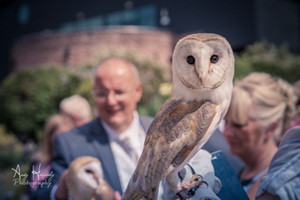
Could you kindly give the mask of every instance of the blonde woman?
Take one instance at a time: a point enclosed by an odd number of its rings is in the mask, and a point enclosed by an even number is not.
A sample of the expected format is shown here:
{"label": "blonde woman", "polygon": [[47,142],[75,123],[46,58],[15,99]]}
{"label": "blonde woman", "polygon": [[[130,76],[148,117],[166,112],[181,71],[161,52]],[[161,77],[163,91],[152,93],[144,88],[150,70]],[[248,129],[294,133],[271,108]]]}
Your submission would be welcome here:
{"label": "blonde woman", "polygon": [[296,106],[297,108],[297,113],[298,111],[296,118],[291,121],[290,128],[294,127],[295,126],[300,126],[300,80],[299,80],[293,84],[294,90],[297,96]]}
{"label": "blonde woman", "polygon": [[[60,114],[57,114],[50,116],[47,120],[44,126],[43,134],[40,149],[37,153],[32,160],[32,163],[30,167],[30,172],[34,171],[33,170],[37,172],[40,171],[40,174],[46,175],[49,174],[51,167],[50,162],[52,158],[53,149],[53,145],[55,137],[58,134],[67,131],[71,129],[75,126],[72,120],[68,117],[64,115]],[[38,184],[36,183],[44,181],[49,176],[32,176],[32,173],[30,173],[29,181],[35,183],[34,187],[30,188],[27,192],[29,195],[38,188]]]}
{"label": "blonde woman", "polygon": [[223,135],[228,143],[231,153],[237,156],[244,162],[245,166],[239,174],[239,178],[250,200],[255,198],[259,183],[261,179],[267,172],[271,161],[278,148],[277,145],[288,128],[291,118],[295,117],[296,111],[295,105],[296,99],[294,91],[291,85],[279,78],[274,78],[270,75],[265,73],[252,73],[243,79],[234,83],[232,99],[227,115],[225,117],[226,123]]}

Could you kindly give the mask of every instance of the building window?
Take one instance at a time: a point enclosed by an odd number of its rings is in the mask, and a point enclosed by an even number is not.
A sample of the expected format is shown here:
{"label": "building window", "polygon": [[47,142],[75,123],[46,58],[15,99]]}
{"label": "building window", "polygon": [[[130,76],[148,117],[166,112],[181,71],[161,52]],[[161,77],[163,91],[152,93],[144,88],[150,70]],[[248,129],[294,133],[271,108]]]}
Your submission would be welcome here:
{"label": "building window", "polygon": [[31,12],[30,8],[28,4],[22,4],[18,7],[17,12],[17,22],[18,20],[19,24],[24,25],[28,24],[29,21],[31,16]]}
{"label": "building window", "polygon": [[155,5],[149,5],[141,7],[132,9],[131,9],[109,13],[105,15],[101,15],[83,19],[81,20],[70,22],[64,23],[61,25],[61,29],[66,30],[88,29],[93,28],[98,28],[102,26],[117,25],[129,25],[148,26],[153,27],[157,26],[157,12],[156,14],[157,9],[156,9]]}

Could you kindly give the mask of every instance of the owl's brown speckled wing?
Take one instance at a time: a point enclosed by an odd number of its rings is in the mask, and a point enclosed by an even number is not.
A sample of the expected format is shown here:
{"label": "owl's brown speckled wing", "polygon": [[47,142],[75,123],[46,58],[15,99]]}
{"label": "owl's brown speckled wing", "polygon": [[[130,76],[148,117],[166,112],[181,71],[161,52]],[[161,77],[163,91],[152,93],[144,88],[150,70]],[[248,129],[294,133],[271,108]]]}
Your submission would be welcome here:
{"label": "owl's brown speckled wing", "polygon": [[169,174],[172,170],[180,165],[188,156],[196,145],[200,143],[202,138],[205,137],[216,113],[216,106],[208,101],[202,102],[193,101],[191,102],[185,102],[169,99],[158,112],[148,131],[144,146],[144,149],[140,159],[138,165],[122,198],[126,200],[133,199],[139,199],[143,197],[146,199],[155,199],[156,192],[156,188],[161,180]]}

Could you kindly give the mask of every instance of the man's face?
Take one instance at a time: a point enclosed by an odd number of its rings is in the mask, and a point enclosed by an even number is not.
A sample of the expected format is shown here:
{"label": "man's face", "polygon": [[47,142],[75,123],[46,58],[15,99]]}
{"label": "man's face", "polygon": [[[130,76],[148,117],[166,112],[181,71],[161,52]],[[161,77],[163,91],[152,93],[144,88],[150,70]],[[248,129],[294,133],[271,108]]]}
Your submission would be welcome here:
{"label": "man's face", "polygon": [[126,130],[129,126],[133,119],[133,113],[136,109],[136,103],[140,100],[142,92],[141,85],[138,81],[131,68],[130,68],[123,62],[110,60],[105,62],[96,73],[95,80],[93,88],[94,92],[94,96],[97,106],[99,117],[110,126],[110,127],[119,132]]}

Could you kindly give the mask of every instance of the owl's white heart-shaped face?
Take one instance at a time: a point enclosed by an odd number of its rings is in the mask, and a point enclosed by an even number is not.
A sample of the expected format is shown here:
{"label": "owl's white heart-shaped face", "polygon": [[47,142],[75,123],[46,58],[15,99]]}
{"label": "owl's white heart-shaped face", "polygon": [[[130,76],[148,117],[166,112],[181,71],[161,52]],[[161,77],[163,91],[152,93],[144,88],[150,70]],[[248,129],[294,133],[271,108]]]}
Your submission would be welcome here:
{"label": "owl's white heart-shaped face", "polygon": [[205,35],[201,35],[201,37],[197,35],[192,35],[183,39],[179,41],[175,49],[173,57],[173,67],[174,73],[176,73],[182,83],[187,87],[191,89],[213,89],[219,87],[225,80],[229,73],[230,69],[234,68],[233,61],[234,60],[231,48],[227,41],[223,38],[217,35],[213,34],[209,34]]}
{"label": "owl's white heart-shaped face", "polygon": [[92,161],[94,162],[86,163],[84,166],[83,164],[79,170],[78,169],[77,175],[79,180],[88,187],[95,189],[99,186],[100,183],[99,183],[101,179],[103,176],[102,170],[100,162],[96,161]]}
{"label": "owl's white heart-shaped face", "polygon": [[[87,199],[93,195],[101,183],[100,182],[103,178],[103,174],[101,164],[99,160],[95,158],[88,156],[83,156],[77,158],[71,162],[68,168],[68,172],[66,175],[66,184],[68,188],[69,194],[70,195],[72,200],[83,199]],[[82,197],[85,196],[85,198]]]}
{"label": "owl's white heart-shaped face", "polygon": [[114,191],[110,186],[104,179],[101,163],[98,159],[90,156],[82,156],[73,160],[70,164],[67,171],[65,180],[68,191],[69,199],[74,200],[81,200],[102,199],[113,199]]}

